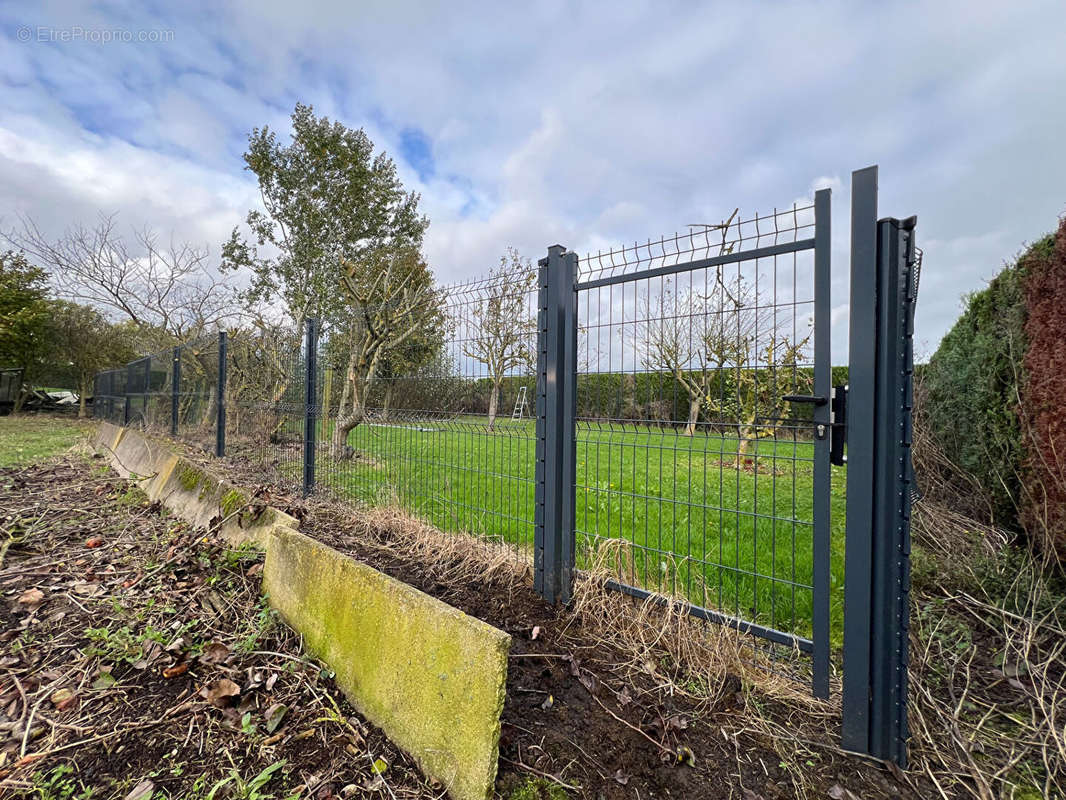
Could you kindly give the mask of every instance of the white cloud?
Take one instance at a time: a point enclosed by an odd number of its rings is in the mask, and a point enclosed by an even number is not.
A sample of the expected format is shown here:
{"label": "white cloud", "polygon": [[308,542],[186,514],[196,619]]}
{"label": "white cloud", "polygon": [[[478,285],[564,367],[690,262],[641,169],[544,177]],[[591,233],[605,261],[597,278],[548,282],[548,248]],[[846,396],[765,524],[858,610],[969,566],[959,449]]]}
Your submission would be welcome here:
{"label": "white cloud", "polygon": [[[58,229],[106,209],[217,245],[257,199],[240,157],[248,130],[266,124],[282,130],[297,99],[350,124],[365,126],[376,142],[399,156],[401,130],[417,127],[432,141],[435,173],[423,183],[410,165],[400,163],[403,180],[419,191],[432,222],[425,249],[443,279],[477,276],[510,244],[536,259],[555,241],[582,251],[679,230],[688,222],[722,219],[735,207],[764,211],[825,186],[833,189],[834,317],[847,300],[848,172],[871,163],[881,163],[881,214],[917,215],[927,259],[918,319],[920,339],[937,342],[956,314],[958,294],[977,287],[1022,243],[1051,228],[1065,204],[1066,168],[1059,139],[1066,124],[1066,54],[1061,47],[1056,0],[1004,4],[945,2],[916,11],[904,3],[700,7],[671,3],[497,5],[306,2],[272,2],[228,6],[208,25],[195,9],[111,4],[94,10],[63,1],[0,11],[0,69],[6,90],[0,120],[0,217],[27,212]],[[172,28],[169,44],[21,43],[15,38],[19,25]],[[834,335],[836,361],[846,351]]]}

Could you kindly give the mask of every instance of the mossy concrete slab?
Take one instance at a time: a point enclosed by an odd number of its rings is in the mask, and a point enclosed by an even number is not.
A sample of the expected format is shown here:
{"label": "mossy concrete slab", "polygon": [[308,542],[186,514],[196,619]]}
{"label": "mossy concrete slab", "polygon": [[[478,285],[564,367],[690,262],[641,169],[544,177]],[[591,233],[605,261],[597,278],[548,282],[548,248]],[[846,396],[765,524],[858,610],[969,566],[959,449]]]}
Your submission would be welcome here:
{"label": "mossy concrete slab", "polygon": [[134,430],[103,423],[97,433],[96,446],[109,457],[113,467],[120,475],[137,480],[150,499],[159,501],[180,518],[197,527],[210,527],[213,523],[221,526],[221,533],[233,546],[251,542],[265,549],[274,529],[280,527],[297,529],[298,520],[274,508],[254,504],[246,493],[212,475],[189,460],[174,453],[169,447]]}
{"label": "mossy concrete slab", "polygon": [[126,429],[108,422],[101,422],[98,425],[94,443],[96,450],[103,453],[114,466],[114,451],[120,442],[126,431]]}
{"label": "mossy concrete slab", "polygon": [[416,759],[425,773],[443,782],[453,800],[486,800],[492,793],[497,766],[500,719],[504,701],[510,636],[499,630],[296,531],[279,530],[268,547],[264,572],[264,592],[291,627],[303,634],[307,648],[332,666],[338,683],[355,707]]}

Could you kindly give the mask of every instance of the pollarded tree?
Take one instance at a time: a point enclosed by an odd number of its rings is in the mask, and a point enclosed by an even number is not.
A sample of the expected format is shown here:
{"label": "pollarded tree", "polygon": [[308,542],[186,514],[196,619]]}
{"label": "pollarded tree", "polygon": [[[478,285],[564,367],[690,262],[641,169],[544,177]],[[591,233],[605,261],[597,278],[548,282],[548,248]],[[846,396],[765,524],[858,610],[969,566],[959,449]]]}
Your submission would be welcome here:
{"label": "pollarded tree", "polygon": [[402,353],[408,342],[424,337],[430,340],[439,338],[444,319],[440,293],[434,284],[432,274],[417,248],[409,246],[389,247],[365,254],[360,261],[347,262],[342,284],[349,303],[349,312],[344,322],[343,334],[335,330],[333,334],[347,337],[347,357],[341,399],[331,438],[330,457],[337,459],[352,457],[353,452],[347,443],[350,432],[367,419],[367,400],[379,382],[383,365],[391,353]]}
{"label": "pollarded tree", "polygon": [[642,300],[641,357],[644,366],[652,371],[666,369],[689,395],[689,412],[684,434],[694,434],[702,410],[713,416],[717,425],[735,427],[739,440],[738,459],[744,455],[752,441],[776,434],[791,405],[781,398],[790,393],[801,393],[810,386],[810,374],[804,367],[811,332],[796,340],[789,336],[783,317],[778,317],[773,310],[759,309],[758,298],[740,276],[726,278],[719,270],[705,293],[689,289],[678,293],[666,287],[656,295],[645,294]]}
{"label": "pollarded tree", "polygon": [[510,373],[520,368],[533,369],[535,358],[536,320],[529,303],[529,293],[536,287],[537,273],[529,260],[522,258],[516,249],[508,248],[507,254],[501,257],[499,266],[491,272],[478,300],[466,310],[471,318],[460,322],[470,326],[469,335],[464,335],[463,355],[486,365],[491,384],[488,413],[488,429],[493,431],[498,412],[500,391],[504,378]]}
{"label": "pollarded tree", "polygon": [[715,406],[714,392],[722,389],[725,370],[744,362],[744,355],[757,331],[756,319],[749,306],[750,294],[742,280],[726,283],[719,275],[706,294],[690,289],[676,291],[667,282],[659,293],[645,292],[640,301],[641,324],[635,326],[636,345],[644,367],[651,371],[667,370],[686,391],[689,403],[685,435],[694,435],[702,408]]}

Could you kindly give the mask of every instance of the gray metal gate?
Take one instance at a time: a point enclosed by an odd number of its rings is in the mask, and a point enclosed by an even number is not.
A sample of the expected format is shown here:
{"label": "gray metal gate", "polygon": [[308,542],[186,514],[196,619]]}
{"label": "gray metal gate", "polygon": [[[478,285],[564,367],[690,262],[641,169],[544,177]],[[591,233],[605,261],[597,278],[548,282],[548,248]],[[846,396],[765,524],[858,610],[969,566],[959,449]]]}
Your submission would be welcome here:
{"label": "gray metal gate", "polygon": [[762,650],[791,667],[806,658],[812,693],[824,698],[830,695],[831,653],[844,651],[844,746],[902,764],[906,755],[906,657],[910,503],[913,480],[909,462],[913,315],[918,283],[913,220],[877,220],[875,167],[855,172],[852,212],[852,283],[849,376],[834,380],[830,351],[830,191],[817,191],[813,202],[763,214],[733,213],[720,223],[689,226],[689,232],[581,257],[556,244],[540,262],[536,408],[537,444],[534,560],[536,589],[551,602],[568,602],[575,570],[596,564],[610,568],[609,588],[640,598],[683,603],[691,615],[752,634]]}
{"label": "gray metal gate", "polygon": [[810,657],[813,693],[828,697],[830,648],[830,192],[822,189],[812,203],[764,214],[733,214],[720,224],[694,226],[686,233],[584,257],[555,246],[541,263],[541,343],[538,368],[538,494],[535,563],[538,588],[550,599],[567,600],[572,569],[606,559],[615,577],[608,586],[637,597],[667,596],[687,602],[690,614],[759,636],[773,655]]}

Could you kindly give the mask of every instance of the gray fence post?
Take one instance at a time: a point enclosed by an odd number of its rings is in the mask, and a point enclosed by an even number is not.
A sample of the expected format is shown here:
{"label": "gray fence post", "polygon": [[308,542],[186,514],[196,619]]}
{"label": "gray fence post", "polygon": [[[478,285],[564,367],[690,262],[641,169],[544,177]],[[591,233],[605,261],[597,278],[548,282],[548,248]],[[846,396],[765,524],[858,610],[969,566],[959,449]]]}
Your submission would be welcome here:
{"label": "gray fence post", "polygon": [[847,428],[848,452],[842,742],[845,748],[906,766],[909,599],[910,510],[913,479],[910,463],[913,356],[913,309],[918,286],[914,241],[914,220],[877,219],[877,168],[873,167],[853,173],[852,214],[851,315]]}
{"label": "gray fence post", "polygon": [[172,358],[172,381],[171,404],[171,423],[170,428],[172,436],[177,436],[180,406],[181,361],[181,345],[173,347]]}
{"label": "gray fence post", "polygon": [[548,249],[548,258],[538,261],[538,324],[537,347],[535,532],[534,537],[534,582],[536,590],[550,603],[568,603],[571,596],[575,552],[574,503],[576,455],[575,432],[576,400],[576,283],[577,257],[559,244]]}
{"label": "gray fence post", "polygon": [[303,466],[303,496],[307,497],[313,492],[315,484],[315,463],[317,408],[316,404],[317,392],[316,386],[317,368],[317,341],[318,327],[317,320],[309,318],[306,323],[305,354],[304,431]]}
{"label": "gray fence post", "polygon": [[225,331],[220,331],[218,337],[218,371],[216,408],[217,412],[216,431],[216,456],[220,458],[225,456],[226,440],[226,412],[225,399],[227,356],[227,335]]}

